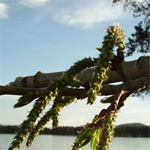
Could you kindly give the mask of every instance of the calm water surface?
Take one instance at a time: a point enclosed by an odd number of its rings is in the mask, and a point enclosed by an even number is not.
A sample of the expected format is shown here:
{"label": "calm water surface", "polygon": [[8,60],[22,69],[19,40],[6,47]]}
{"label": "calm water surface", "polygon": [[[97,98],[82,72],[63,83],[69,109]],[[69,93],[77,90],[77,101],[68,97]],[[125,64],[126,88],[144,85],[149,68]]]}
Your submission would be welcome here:
{"label": "calm water surface", "polygon": [[[39,135],[35,140],[33,144],[29,149],[30,150],[71,150],[71,146],[75,139],[75,136],[65,136],[47,135]],[[114,137],[116,138],[112,138],[112,142],[110,146],[110,150],[150,150],[150,138],[122,138]],[[8,150],[8,148],[12,140],[15,135],[11,134],[0,134],[0,150]],[[82,150],[90,150],[90,146],[88,144],[86,147],[82,148]],[[28,149],[24,146],[25,144],[24,142],[23,145],[20,149],[20,150],[24,150]]]}

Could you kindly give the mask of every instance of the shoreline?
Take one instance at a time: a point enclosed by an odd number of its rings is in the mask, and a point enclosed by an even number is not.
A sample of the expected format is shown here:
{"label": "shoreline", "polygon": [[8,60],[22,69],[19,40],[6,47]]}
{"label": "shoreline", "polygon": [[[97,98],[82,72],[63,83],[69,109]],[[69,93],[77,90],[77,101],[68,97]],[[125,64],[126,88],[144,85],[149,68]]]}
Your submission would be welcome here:
{"label": "shoreline", "polygon": [[[113,136],[116,137],[150,137],[150,126],[145,125],[143,124],[137,123],[134,123],[130,124],[123,124],[119,125],[114,128],[114,132]],[[59,126],[61,127],[51,128],[44,128],[40,133],[40,135],[54,135],[77,136],[79,133],[83,128],[83,126],[76,127],[64,126]],[[15,134],[19,130],[19,126],[17,125],[1,125],[0,123],[0,134]]]}

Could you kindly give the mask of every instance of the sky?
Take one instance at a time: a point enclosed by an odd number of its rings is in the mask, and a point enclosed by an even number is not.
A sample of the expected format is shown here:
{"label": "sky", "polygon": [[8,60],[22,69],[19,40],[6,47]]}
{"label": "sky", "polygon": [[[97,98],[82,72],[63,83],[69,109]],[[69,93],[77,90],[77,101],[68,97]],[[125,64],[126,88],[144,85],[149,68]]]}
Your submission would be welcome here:
{"label": "sky", "polygon": [[[133,18],[132,11],[127,9],[126,12],[121,4],[113,6],[110,0],[91,0],[93,1],[85,0],[41,0],[1,0],[0,5],[0,84],[5,85],[15,80],[16,77],[34,75],[39,71],[47,73],[53,72],[66,71],[75,62],[85,57],[97,57],[99,53],[95,48],[101,46],[104,37],[106,33],[106,30],[110,25],[119,24],[124,31],[126,41],[133,31],[134,33],[134,26],[139,22],[140,18]],[[99,114],[100,110],[108,106],[100,103],[100,99],[99,97],[93,106],[86,105],[86,100],[78,101],[63,109],[60,114],[60,125],[67,126],[76,126],[83,125],[91,121],[96,114]],[[148,125],[150,124],[150,120],[147,114],[150,114],[150,103],[147,96],[144,100],[136,97],[132,97],[127,100],[125,105],[118,114],[115,124],[139,122]],[[0,96],[0,124],[9,124],[18,125],[23,121],[32,107],[34,102],[22,108],[14,109],[13,106],[16,103],[19,96],[5,95]],[[136,60],[141,54],[135,54],[134,56],[126,59],[127,60]],[[51,104],[49,104],[47,110],[50,108]]]}

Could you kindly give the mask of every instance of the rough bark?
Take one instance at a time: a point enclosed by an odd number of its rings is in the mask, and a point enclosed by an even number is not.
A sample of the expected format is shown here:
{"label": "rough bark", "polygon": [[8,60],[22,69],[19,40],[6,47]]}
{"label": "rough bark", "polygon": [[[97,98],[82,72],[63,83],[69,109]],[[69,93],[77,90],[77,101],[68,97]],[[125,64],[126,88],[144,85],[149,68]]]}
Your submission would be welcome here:
{"label": "rough bark", "polygon": [[[149,88],[150,86],[150,56],[142,56],[137,60],[126,62],[123,63],[123,69],[125,73],[125,74],[129,80],[129,82],[123,84],[117,85],[110,85],[110,83],[113,83],[122,81],[122,78],[114,71],[109,70],[107,73],[108,79],[104,84],[104,85],[99,93],[101,94],[99,95],[111,95],[116,93],[121,89],[126,91],[130,91],[132,90],[136,91],[140,89]],[[64,72],[50,73],[43,73],[39,72],[34,76],[22,77],[16,78],[16,80],[15,81],[10,83],[9,86],[0,86],[0,95],[7,94],[18,95],[22,95],[29,92],[33,92],[33,93],[37,92],[41,94],[45,91],[46,87],[53,82],[62,78],[64,74]],[[79,98],[83,98],[87,97],[88,90],[84,89],[79,89],[63,88],[59,93],[59,95],[64,96],[75,96]],[[90,82],[91,82],[94,74],[94,68],[90,68],[84,70],[76,75],[77,79],[85,83]]]}
{"label": "rough bark", "polygon": [[[128,82],[124,84],[115,85],[111,85],[107,84],[103,86],[99,92],[99,95],[112,95],[118,93],[119,90],[121,89],[125,91],[137,91],[141,89],[148,88],[150,85],[150,73],[147,77],[143,77],[136,80],[131,80]],[[29,92],[33,92],[33,93],[37,92],[41,94],[47,89],[45,88],[30,88],[18,87],[4,86],[0,86],[1,88],[0,95],[8,94],[15,95],[21,95],[25,94]],[[83,98],[87,97],[88,91],[87,89],[79,89],[69,88],[65,88],[59,91],[59,93],[60,96],[75,96],[82,99]]]}
{"label": "rough bark", "polygon": [[[15,81],[10,83],[9,85],[11,86],[22,87],[35,87],[39,88],[46,87],[53,82],[62,78],[65,72],[47,73],[43,73],[39,71],[34,76],[20,77],[16,78],[16,80]],[[133,80],[138,79],[140,78],[148,75],[150,71],[150,56],[143,56],[138,59],[133,61],[125,62],[123,62],[123,68],[124,72],[128,79]],[[87,83],[92,81],[94,74],[94,68],[90,68],[82,71],[76,75],[77,79],[83,82],[83,83]],[[105,84],[110,83],[118,82],[122,81],[122,78],[114,71],[109,70],[107,73],[108,79],[105,83]]]}

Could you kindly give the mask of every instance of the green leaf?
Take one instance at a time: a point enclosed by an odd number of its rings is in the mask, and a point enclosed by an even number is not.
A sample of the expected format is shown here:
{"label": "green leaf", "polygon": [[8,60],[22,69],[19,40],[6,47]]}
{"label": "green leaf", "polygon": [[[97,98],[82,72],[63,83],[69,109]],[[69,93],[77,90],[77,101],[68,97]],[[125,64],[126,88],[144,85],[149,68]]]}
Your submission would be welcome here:
{"label": "green leaf", "polygon": [[100,133],[100,129],[97,129],[95,133],[94,133],[92,138],[91,141],[91,146],[90,144],[91,150],[95,150],[97,146],[98,142],[99,135]]}
{"label": "green leaf", "polygon": [[92,121],[92,123],[95,123],[99,121],[100,119],[100,118],[97,114]]}
{"label": "green leaf", "polygon": [[19,98],[18,101],[14,106],[14,108],[18,108],[26,105],[33,101],[33,99],[32,92],[30,92],[26,94]]}
{"label": "green leaf", "polygon": [[101,101],[101,103],[111,103],[113,101],[114,97],[114,95],[106,98],[103,98]]}
{"label": "green leaf", "polygon": [[92,137],[92,135],[91,135],[87,137],[86,137],[84,141],[82,141],[82,142],[79,146],[79,148],[81,148],[86,145],[91,141]]}
{"label": "green leaf", "polygon": [[76,139],[74,143],[74,147],[78,149],[84,146],[90,142],[93,136],[93,135],[97,129],[98,128],[85,128]]}

